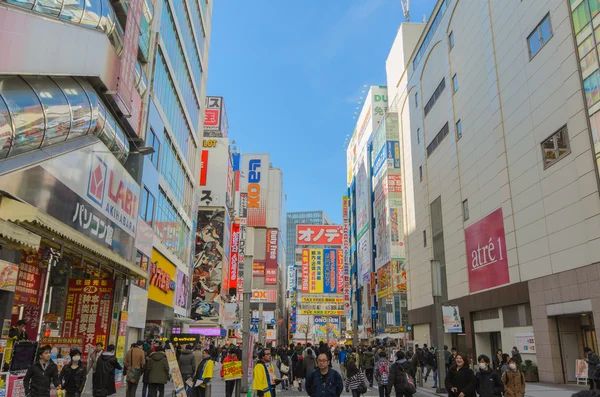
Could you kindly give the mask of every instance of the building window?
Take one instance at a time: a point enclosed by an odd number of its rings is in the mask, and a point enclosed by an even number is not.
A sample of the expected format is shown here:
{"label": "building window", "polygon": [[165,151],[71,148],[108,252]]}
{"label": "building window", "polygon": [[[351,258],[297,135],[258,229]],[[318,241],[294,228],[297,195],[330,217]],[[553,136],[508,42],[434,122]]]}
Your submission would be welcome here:
{"label": "building window", "polygon": [[462,125],[461,120],[458,120],[456,123],[456,128],[457,140],[461,138],[462,136]]}
{"label": "building window", "polygon": [[[549,14],[548,13],[540,23],[528,37],[528,42],[530,59],[534,57],[549,40],[552,36],[552,33]],[[589,12],[587,2],[586,0],[573,12],[573,17],[576,33],[578,32],[578,25],[581,23],[587,24],[589,21]],[[583,6],[584,10],[580,21],[575,15]],[[587,22],[585,22],[586,18],[585,13],[587,13]]]}
{"label": "building window", "polygon": [[433,106],[441,95],[445,88],[445,79],[444,77],[426,104],[424,109],[425,113],[425,117],[430,112]]}
{"label": "building window", "polygon": [[150,225],[152,225],[154,213],[154,205],[155,201],[154,197],[144,185],[142,192],[141,202],[140,209],[140,217],[144,220]]}
{"label": "building window", "polygon": [[427,237],[426,230],[423,230],[423,241],[424,247],[427,247]]}
{"label": "building window", "polygon": [[[583,30],[591,21],[591,17],[589,8],[588,4],[588,0],[584,0],[572,11],[572,15],[573,25],[575,30],[575,34],[577,34]],[[533,33],[537,33],[536,32],[539,26],[537,26]],[[544,20],[549,18],[548,14]],[[576,2],[571,1],[572,4]],[[597,3],[594,0],[593,3]]]}
{"label": "building window", "polygon": [[160,142],[155,133],[153,129],[150,126],[149,133],[147,138],[147,142],[148,146],[150,146],[154,148],[154,152],[148,156],[153,165],[158,169],[158,164],[160,153]]}
{"label": "building window", "polygon": [[421,142],[420,133],[420,128],[417,128],[417,143],[419,144]]}
{"label": "building window", "polygon": [[422,166],[419,166],[419,172],[420,182],[424,181],[423,180],[423,175]]}
{"label": "building window", "polygon": [[544,161],[544,168],[547,168],[555,163],[570,153],[570,148],[568,140],[567,126],[564,126],[548,138],[541,143]]}
{"label": "building window", "polygon": [[508,306],[502,308],[503,316],[503,324],[505,328],[513,327],[532,326],[532,320],[531,309],[529,304],[521,304],[519,305]]}
{"label": "building window", "polygon": [[451,31],[448,36],[448,39],[450,50],[453,49],[454,45],[454,38],[453,31]]}
{"label": "building window", "polygon": [[453,93],[456,93],[458,90],[458,81],[457,76],[455,73],[453,77],[452,76],[453,89]]}
{"label": "building window", "polygon": [[462,203],[463,215],[463,221],[467,221],[469,218],[469,213],[468,200],[464,200]]}
{"label": "building window", "polygon": [[415,93],[415,106],[417,107],[419,106],[418,97],[418,93]]}
{"label": "building window", "polygon": [[427,157],[428,157],[436,150],[439,145],[448,134],[449,132],[449,127],[448,123],[445,123],[445,124],[432,141],[427,147]]}

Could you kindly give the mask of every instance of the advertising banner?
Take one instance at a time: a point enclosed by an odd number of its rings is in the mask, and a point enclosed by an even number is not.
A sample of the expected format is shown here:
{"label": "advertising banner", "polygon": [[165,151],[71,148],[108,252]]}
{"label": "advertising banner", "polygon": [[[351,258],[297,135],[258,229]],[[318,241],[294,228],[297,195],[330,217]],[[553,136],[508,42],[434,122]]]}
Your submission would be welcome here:
{"label": "advertising banner", "polygon": [[[126,349],[125,345],[126,343],[127,328],[128,318],[128,313],[124,310],[121,314],[121,319],[119,323],[118,335],[117,340],[115,356],[119,363],[123,366],[124,356]],[[123,381],[123,370],[115,370],[115,384],[116,388],[122,387]]]}
{"label": "advertising banner", "polygon": [[179,307],[184,309],[188,307],[189,295],[190,287],[189,278],[187,274],[178,269],[177,270],[177,281],[176,296],[176,300],[175,304]]}
{"label": "advertising banner", "polygon": [[359,271],[358,279],[360,285],[369,280],[370,278],[371,267],[372,259],[371,252],[372,254],[372,248],[370,242],[370,233],[367,232],[358,240],[357,245],[357,267]]}
{"label": "advertising banner", "polygon": [[533,332],[528,332],[526,333],[515,333],[515,345],[521,354],[536,354],[536,348],[535,337]]}
{"label": "advertising banner", "polygon": [[382,298],[391,295],[392,291],[391,266],[390,262],[377,270],[377,294],[378,298]]}
{"label": "advertising banner", "polygon": [[446,333],[462,333],[462,326],[458,306],[442,306],[443,319],[444,329]]}
{"label": "advertising banner", "polygon": [[94,348],[99,341],[106,346],[108,341],[109,325],[112,304],[114,284],[114,280],[82,279],[69,279],[68,284],[68,288],[62,333],[62,337],[68,337],[83,336],[85,344],[82,358],[86,361],[86,354]]}
{"label": "advertising banner", "polygon": [[200,156],[201,160],[199,185],[200,193],[199,206],[225,206],[228,187],[227,182],[228,172],[230,160],[229,155],[229,140],[226,138],[212,138],[203,140]]}
{"label": "advertising banner", "polygon": [[323,249],[324,257],[324,272],[323,276],[324,280],[323,287],[323,293],[336,293],[337,271],[337,250],[333,249]]}
{"label": "advertising banner", "polygon": [[267,203],[269,175],[268,171],[270,164],[269,154],[244,154],[242,157],[242,171],[247,177],[242,179],[242,184],[241,191],[247,193],[248,197],[248,221],[246,225],[256,227],[266,227],[267,217]]}
{"label": "advertising banner", "polygon": [[199,208],[198,213],[198,220],[197,224],[193,276],[192,303],[192,319],[195,315],[205,317],[218,317],[218,306],[214,299],[220,294],[223,275],[223,263],[227,260],[223,246],[224,242],[225,212],[220,209],[207,209]]}
{"label": "advertising banner", "polygon": [[187,397],[186,386],[183,380],[178,363],[177,359],[176,354],[172,349],[166,349],[165,351],[167,358],[169,368],[170,378],[173,383],[173,395],[176,397]]}
{"label": "advertising banner", "polygon": [[469,288],[471,293],[506,284],[510,282],[509,276],[502,208],[500,208],[465,229],[465,234],[469,280]]}
{"label": "advertising banner", "polygon": [[227,137],[228,122],[226,115],[223,97],[215,96],[207,96],[206,99],[204,133],[204,138],[211,137]]}
{"label": "advertising banner", "polygon": [[391,193],[402,193],[402,182],[401,175],[397,174],[388,174],[387,182],[388,190]]}
{"label": "advertising banner", "polygon": [[266,252],[265,275],[265,285],[277,285],[278,254],[278,239],[279,233],[278,229],[268,229],[266,239]]}
{"label": "advertising banner", "polygon": [[29,253],[23,252],[21,256],[21,262],[17,279],[17,284],[15,288],[14,305],[24,305],[23,318],[26,322],[26,331],[28,335],[37,335],[44,301],[44,288],[46,281],[47,269],[42,266],[42,253],[44,248],[42,248],[34,253]]}
{"label": "advertising banner", "polygon": [[324,274],[323,273],[323,249],[310,249],[310,274],[309,293],[323,293]]}
{"label": "advertising banner", "polygon": [[229,269],[229,282],[228,289],[229,295],[235,295],[237,290],[238,270],[239,247],[240,231],[240,225],[237,223],[233,223],[231,233],[231,243]]}
{"label": "advertising banner", "polygon": [[336,250],[337,258],[337,291],[333,291],[343,295],[345,287],[344,286],[345,282],[344,277],[344,263],[343,250]]}
{"label": "advertising banner", "polygon": [[576,362],[575,371],[575,375],[577,379],[587,379],[588,377],[588,364],[585,360],[581,359],[577,359]]}
{"label": "advertising banner", "polygon": [[277,300],[277,290],[271,290],[253,289],[250,301],[253,302],[262,302],[275,303]]}
{"label": "advertising banner", "polygon": [[404,238],[402,208],[402,200],[398,198],[390,198],[389,201],[390,206],[389,211],[389,226],[390,234],[389,236],[391,244],[391,259],[400,259],[404,260],[406,256],[404,242]]}
{"label": "advertising banner", "polygon": [[321,316],[314,316],[315,331],[317,338],[325,338],[328,340],[335,340],[340,338],[340,317],[338,316],[327,317]]}
{"label": "advertising banner", "polygon": [[344,314],[344,310],[319,310],[305,309],[301,309],[300,312],[301,315],[318,315],[335,316],[339,316]]}
{"label": "advertising banner", "polygon": [[382,179],[375,185],[374,192],[375,199],[373,207],[374,211],[374,240],[376,252],[375,263],[375,270],[377,270],[390,261],[391,252],[390,241],[390,227],[388,217],[388,201],[387,192],[385,191],[386,179]]}
{"label": "advertising banner", "polygon": [[240,312],[240,308],[238,303],[225,303],[224,306],[224,319],[223,324],[226,328],[234,324],[234,323],[238,323],[241,317]]}
{"label": "advertising banner", "polygon": [[252,273],[254,277],[264,277],[265,275],[265,261],[254,261],[253,264],[253,273]]}
{"label": "advertising banner", "polygon": [[393,282],[393,293],[407,292],[407,283],[406,262],[399,260],[392,260],[390,264],[392,268]]}
{"label": "advertising banner", "polygon": [[310,288],[310,263],[309,265],[310,257],[310,253],[309,249],[302,249],[302,293],[308,293]]}
{"label": "advertising banner", "polygon": [[310,296],[302,296],[301,298],[301,302],[304,303],[343,303],[345,298],[341,297],[329,297],[325,296],[317,297],[312,296],[308,295]]}
{"label": "advertising banner", "polygon": [[296,236],[296,245],[307,245],[314,246],[318,245],[337,246],[341,246],[343,243],[343,230],[342,226],[330,225],[297,225],[296,228],[297,231]]}
{"label": "advertising banner", "polygon": [[0,260],[0,289],[6,291],[15,292],[19,270],[19,266],[15,264],[2,260]]}
{"label": "advertising banner", "polygon": [[176,288],[177,276],[177,269],[175,265],[171,263],[168,259],[157,250],[153,249],[152,259],[150,265],[150,274],[148,290],[148,298],[165,306],[170,307],[174,307],[174,297]]}
{"label": "advertising banner", "polygon": [[243,374],[242,371],[242,362],[240,361],[231,362],[223,363],[223,367],[224,375],[223,379],[226,381],[241,379]]}
{"label": "advertising banner", "polygon": [[113,155],[107,152],[106,146],[101,142],[48,160],[41,165],[0,177],[0,189],[10,193],[85,235],[89,238],[129,260],[134,258],[138,208],[140,196],[140,187]]}
{"label": "advertising banner", "polygon": [[349,280],[350,270],[350,260],[349,256],[350,248],[350,236],[349,238],[350,224],[349,214],[350,208],[349,197],[344,196],[342,200],[343,229],[343,273],[341,276],[343,277],[344,295],[345,300],[344,305],[346,316],[350,315],[350,284]]}

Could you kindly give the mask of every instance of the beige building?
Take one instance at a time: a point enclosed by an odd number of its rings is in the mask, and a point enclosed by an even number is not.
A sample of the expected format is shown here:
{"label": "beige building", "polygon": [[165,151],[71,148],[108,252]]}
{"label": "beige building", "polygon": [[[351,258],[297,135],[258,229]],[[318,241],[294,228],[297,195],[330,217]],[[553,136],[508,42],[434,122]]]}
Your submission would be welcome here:
{"label": "beige building", "polygon": [[596,37],[600,40],[600,15],[592,0],[540,0],[525,2],[518,0],[439,0],[427,24],[402,24],[386,64],[389,101],[399,115],[399,131],[403,157],[403,205],[408,281],[409,323],[413,325],[413,339],[419,343],[435,343],[431,260],[441,261],[443,302],[458,307],[463,332],[446,334],[445,342],[476,358],[480,354],[493,355],[498,347],[508,353],[517,345],[524,359],[538,362],[540,381],[561,383],[575,380],[576,359],[583,358],[584,345],[597,352],[600,321],[600,200],[598,182],[596,112],[600,107],[600,77]]}

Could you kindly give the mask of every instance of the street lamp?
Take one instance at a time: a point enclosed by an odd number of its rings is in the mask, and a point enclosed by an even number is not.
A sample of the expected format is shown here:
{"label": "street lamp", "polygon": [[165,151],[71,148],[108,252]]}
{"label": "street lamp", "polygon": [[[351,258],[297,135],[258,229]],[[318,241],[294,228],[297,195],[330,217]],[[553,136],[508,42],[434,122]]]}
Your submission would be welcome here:
{"label": "street lamp", "polygon": [[442,273],[441,263],[437,260],[433,259],[431,260],[432,284],[432,293],[434,301],[434,308],[436,324],[437,353],[438,373],[438,387],[436,390],[437,393],[446,393],[445,385],[444,383],[446,375],[445,358],[443,349],[445,332],[443,323],[442,300],[443,296],[442,281]]}

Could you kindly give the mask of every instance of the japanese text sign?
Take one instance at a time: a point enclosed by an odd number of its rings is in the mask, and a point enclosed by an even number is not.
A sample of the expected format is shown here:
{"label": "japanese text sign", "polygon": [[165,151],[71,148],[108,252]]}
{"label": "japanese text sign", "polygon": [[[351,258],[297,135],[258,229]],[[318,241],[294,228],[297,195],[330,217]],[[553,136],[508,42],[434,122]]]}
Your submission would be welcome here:
{"label": "japanese text sign", "polygon": [[39,296],[39,291],[43,289],[43,281],[45,281],[45,270],[41,269],[39,266],[41,259],[41,251],[29,254],[25,253],[22,254],[21,263],[17,278],[14,300],[15,305],[21,304],[30,305],[40,305]]}
{"label": "japanese text sign", "polygon": [[241,379],[242,375],[242,361],[234,361],[232,362],[223,363],[223,367],[224,375],[223,380],[228,381],[237,379]]}
{"label": "japanese text sign", "polygon": [[343,233],[342,226],[330,225],[297,225],[297,232],[296,245],[328,245],[341,246],[343,243]]}
{"label": "japanese text sign", "polygon": [[503,219],[502,209],[500,208],[484,218],[465,229],[465,235],[467,254],[469,281],[469,287],[471,293],[506,284],[510,282],[506,249],[506,242]]}
{"label": "japanese text sign", "polygon": [[309,249],[302,249],[302,292],[304,293],[308,293],[309,291],[310,267],[309,266]]}
{"label": "japanese text sign", "polygon": [[278,229],[268,229],[267,232],[266,250],[265,281],[265,285],[277,285],[278,251],[278,239],[279,233]]}
{"label": "japanese text sign", "polygon": [[324,286],[323,293],[336,293],[337,271],[337,250],[333,249],[324,249]]}
{"label": "japanese text sign", "polygon": [[323,249],[310,249],[310,274],[309,289],[309,293],[323,293],[324,280],[323,263]]}

